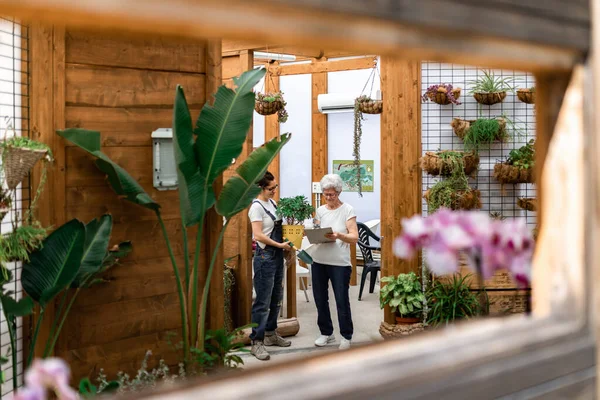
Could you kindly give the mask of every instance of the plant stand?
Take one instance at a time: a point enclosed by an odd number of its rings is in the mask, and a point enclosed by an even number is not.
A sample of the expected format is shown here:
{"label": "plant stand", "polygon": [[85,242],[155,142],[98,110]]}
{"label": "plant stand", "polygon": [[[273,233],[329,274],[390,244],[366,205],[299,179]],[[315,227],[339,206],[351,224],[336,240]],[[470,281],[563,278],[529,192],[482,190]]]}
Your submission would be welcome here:
{"label": "plant stand", "polygon": [[499,163],[494,166],[494,170],[493,175],[500,183],[505,184],[528,183],[534,183],[535,177],[533,168],[526,169],[517,167],[503,163]]}
{"label": "plant stand", "polygon": [[501,92],[486,93],[480,92],[474,93],[473,96],[478,103],[485,105],[493,105],[501,102],[505,99],[506,95],[506,90]]}
{"label": "plant stand", "polygon": [[452,166],[451,162],[443,157],[443,153],[458,153],[462,154],[462,159],[464,166],[464,171],[466,175],[470,175],[478,169],[479,163],[479,157],[477,153],[473,152],[468,152],[448,150],[447,151],[435,152],[426,152],[424,156],[420,158],[420,164],[422,169],[432,176],[449,176],[452,172]]}
{"label": "plant stand", "polygon": [[380,324],[379,332],[383,338],[387,340],[400,338],[407,337],[416,333],[424,331],[424,324],[420,322],[412,324],[390,324],[384,321]]}

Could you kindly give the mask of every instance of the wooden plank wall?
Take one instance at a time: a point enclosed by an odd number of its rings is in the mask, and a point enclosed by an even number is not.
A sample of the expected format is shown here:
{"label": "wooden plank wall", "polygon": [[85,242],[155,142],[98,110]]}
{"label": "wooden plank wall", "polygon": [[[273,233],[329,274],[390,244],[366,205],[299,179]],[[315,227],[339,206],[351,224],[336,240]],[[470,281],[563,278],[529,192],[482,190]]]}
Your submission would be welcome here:
{"label": "wooden plank wall", "polygon": [[[158,222],[152,212],[118,199],[105,182],[103,175],[84,152],[63,142],[64,162],[64,192],[52,194],[52,201],[65,205],[66,219],[78,218],[86,222],[107,212],[113,215],[114,222],[112,242],[132,240],[133,253],[107,275],[113,282],[84,291],[78,298],[65,325],[56,349],[56,355],[65,358],[71,365],[76,383],[81,376],[90,374],[93,378],[101,367],[110,377],[120,370],[131,373],[137,370],[146,351],[153,350],[153,362],[163,357],[169,364],[176,364],[180,359],[167,343],[168,332],[176,333],[172,341],[178,344],[181,324],[174,277]],[[176,191],[156,191],[152,185],[152,163],[151,132],[159,127],[171,127],[172,107],[176,84],[183,85],[194,120],[206,99],[206,42],[195,40],[177,40],[150,36],[136,37],[114,34],[100,34],[68,29],[64,35],[64,101],[57,97],[56,119],[64,112],[64,126],[101,130],[103,151],[128,171],[162,207],[163,216],[177,259],[183,262],[182,226],[178,211],[178,195]],[[188,242],[193,245],[195,235],[190,231]]]}

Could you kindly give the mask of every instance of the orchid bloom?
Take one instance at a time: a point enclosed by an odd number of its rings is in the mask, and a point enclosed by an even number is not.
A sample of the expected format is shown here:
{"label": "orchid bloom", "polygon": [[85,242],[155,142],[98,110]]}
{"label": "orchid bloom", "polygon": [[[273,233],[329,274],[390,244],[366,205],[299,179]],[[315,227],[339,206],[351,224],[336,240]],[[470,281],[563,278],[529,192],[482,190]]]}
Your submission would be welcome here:
{"label": "orchid bloom", "polygon": [[69,367],[65,361],[59,358],[50,358],[42,360],[36,358],[25,374],[25,386],[19,389],[12,400],[44,400],[48,398],[47,393],[47,389],[51,390],[55,393],[57,398],[63,400],[74,400],[79,399],[78,393],[69,386],[70,375],[70,371]]}
{"label": "orchid bloom", "polygon": [[426,218],[418,215],[402,220],[403,234],[394,241],[394,255],[404,259],[411,259],[419,248],[423,248],[425,258],[430,269],[434,274],[441,275],[458,272],[459,266],[459,257],[461,253],[467,255],[471,265],[475,267],[485,280],[490,277],[499,269],[508,269],[519,286],[527,286],[530,281],[530,265],[534,247],[532,235],[523,219],[516,219],[501,221],[494,220],[485,213],[474,211],[453,211],[446,209],[441,209]]}

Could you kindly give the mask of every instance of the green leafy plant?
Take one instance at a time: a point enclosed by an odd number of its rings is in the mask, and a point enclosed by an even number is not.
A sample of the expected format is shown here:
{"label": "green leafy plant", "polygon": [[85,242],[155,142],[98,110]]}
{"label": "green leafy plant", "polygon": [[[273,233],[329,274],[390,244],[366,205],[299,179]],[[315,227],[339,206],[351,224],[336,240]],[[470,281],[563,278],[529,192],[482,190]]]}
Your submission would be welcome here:
{"label": "green leafy plant", "polygon": [[120,385],[118,381],[113,381],[107,382],[102,386],[98,387],[91,383],[91,381],[87,377],[80,380],[79,387],[79,394],[84,398],[92,398],[101,392],[104,394],[107,394],[115,392],[119,389]]}
{"label": "green leafy plant", "polygon": [[521,147],[520,148],[511,150],[507,159],[506,164],[512,165],[519,168],[526,169],[533,168],[535,164],[535,140],[531,139],[528,143]]}
{"label": "green leafy plant", "polygon": [[461,157],[455,157],[449,156],[449,159],[452,163],[452,168],[451,175],[447,178],[439,181],[429,189],[426,198],[429,213],[433,213],[442,207],[453,209],[459,208],[459,205],[463,202],[462,198],[468,196],[474,206],[479,201],[474,190],[469,187],[468,178],[464,171],[464,159]]}
{"label": "green leafy plant", "polygon": [[381,278],[381,282],[387,284],[381,288],[380,295],[380,307],[384,308],[385,305],[389,305],[392,312],[396,313],[401,317],[417,317],[421,316],[423,305],[425,298],[419,279],[413,271],[407,274],[400,274],[397,276],[386,276]]}
{"label": "green leafy plant", "polygon": [[515,88],[514,84],[516,79],[513,77],[505,77],[497,76],[491,71],[482,70],[483,75],[478,77],[474,80],[466,82],[471,85],[471,88],[469,94],[480,93],[514,92]]}
{"label": "green leafy plant", "polygon": [[285,101],[283,97],[283,92],[279,91],[278,92],[268,93],[256,93],[256,101],[263,102],[272,103],[277,101],[281,103],[281,109],[277,111],[278,117],[278,122],[283,123],[287,122],[289,116],[285,107],[286,107],[287,103]]}
{"label": "green leafy plant", "polygon": [[288,225],[301,225],[306,219],[310,218],[315,210],[311,203],[309,203],[307,198],[303,195],[299,195],[299,196],[283,198],[279,200],[277,212],[280,217],[285,218]]}
{"label": "green leafy plant", "polygon": [[249,352],[242,341],[237,340],[242,334],[244,329],[256,326],[256,324],[250,324],[236,328],[230,333],[224,328],[213,330],[207,330],[205,340],[205,350],[201,351],[192,347],[192,353],[194,356],[194,362],[201,366],[202,370],[206,372],[210,372],[223,367],[229,369],[235,369],[244,364],[244,362],[238,354],[233,354],[236,352]]}
{"label": "green leafy plant", "polygon": [[30,253],[40,248],[47,234],[47,229],[43,228],[37,221],[32,225],[22,225],[17,227],[10,233],[0,236],[0,260],[5,261],[23,261],[28,262]]}
{"label": "green leafy plant", "polygon": [[[236,91],[221,85],[214,97],[214,105],[205,104],[194,128],[183,90],[179,85],[176,90],[173,117],[173,135],[174,153],[177,170],[181,217],[184,227],[182,231],[183,243],[188,243],[187,227],[198,226],[193,264],[190,265],[189,249],[184,245],[184,278],[182,279],[160,211],[160,207],[126,171],[101,152],[99,132],[80,129],[69,129],[56,132],[61,136],[97,158],[96,163],[99,169],[108,175],[108,181],[115,192],[126,200],[154,211],[159,222],[167,246],[175,277],[179,299],[182,324],[182,338],[185,361],[189,360],[191,346],[204,352],[206,310],[212,275],[225,231],[232,217],[249,206],[261,190],[256,184],[264,175],[268,166],[291,137],[291,134],[284,134],[253,151],[236,170],[236,175],[228,179],[217,198],[212,185],[241,153],[252,118],[255,101],[255,96],[252,89],[265,74],[265,69],[248,71],[234,79]],[[206,214],[213,207],[225,220],[212,253],[206,275],[200,301],[198,288],[200,257]]]}
{"label": "green leafy plant", "polygon": [[480,146],[489,144],[497,140],[506,141],[509,137],[503,124],[497,118],[480,118],[472,123],[465,136],[463,139],[465,147],[465,149],[477,150]]}
{"label": "green leafy plant", "polygon": [[467,319],[482,313],[481,307],[476,294],[470,291],[468,280],[471,274],[462,277],[456,273],[450,282],[445,282],[439,279],[434,281],[426,294],[429,306],[427,323],[436,326],[443,324],[447,325],[456,320]]}

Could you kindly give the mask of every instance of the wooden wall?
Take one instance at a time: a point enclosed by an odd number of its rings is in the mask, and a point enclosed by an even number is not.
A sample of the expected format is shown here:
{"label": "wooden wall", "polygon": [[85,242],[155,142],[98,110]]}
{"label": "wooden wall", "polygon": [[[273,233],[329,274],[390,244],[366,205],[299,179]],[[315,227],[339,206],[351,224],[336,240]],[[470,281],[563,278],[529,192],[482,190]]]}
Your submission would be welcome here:
{"label": "wooden wall", "polygon": [[[152,162],[151,131],[161,127],[171,127],[173,102],[176,85],[182,84],[195,120],[206,99],[206,42],[146,36],[133,38],[117,34],[99,34],[70,29],[62,30],[55,27],[53,36],[45,31],[35,36],[33,46],[43,47],[44,41],[52,44],[54,64],[58,66],[52,79],[55,91],[49,100],[54,104],[54,128],[77,127],[102,131],[103,151],[129,172],[162,207],[162,213],[177,259],[183,260],[182,224],[178,214],[178,191],[156,191],[152,184]],[[172,342],[179,343],[181,323],[174,276],[160,227],[153,213],[117,198],[105,181],[104,177],[85,153],[61,140],[50,129],[44,132],[41,139],[53,144],[59,168],[54,174],[54,190],[45,199],[41,210],[64,207],[64,216],[51,219],[56,226],[74,217],[86,222],[105,213],[112,213],[114,221],[112,242],[132,240],[134,252],[108,275],[112,282],[82,292],[73,307],[56,348],[56,355],[67,360],[73,370],[75,383],[81,376],[90,374],[94,377],[101,367],[111,376],[120,370],[132,373],[139,367],[146,350],[152,350],[155,360],[162,358],[174,365],[179,359],[167,344],[167,332],[176,332]],[[46,75],[32,75],[32,85],[41,89]],[[193,244],[195,237],[190,231],[188,243]],[[41,27],[31,27],[34,32],[46,29]],[[39,61],[33,53],[32,66]]]}

